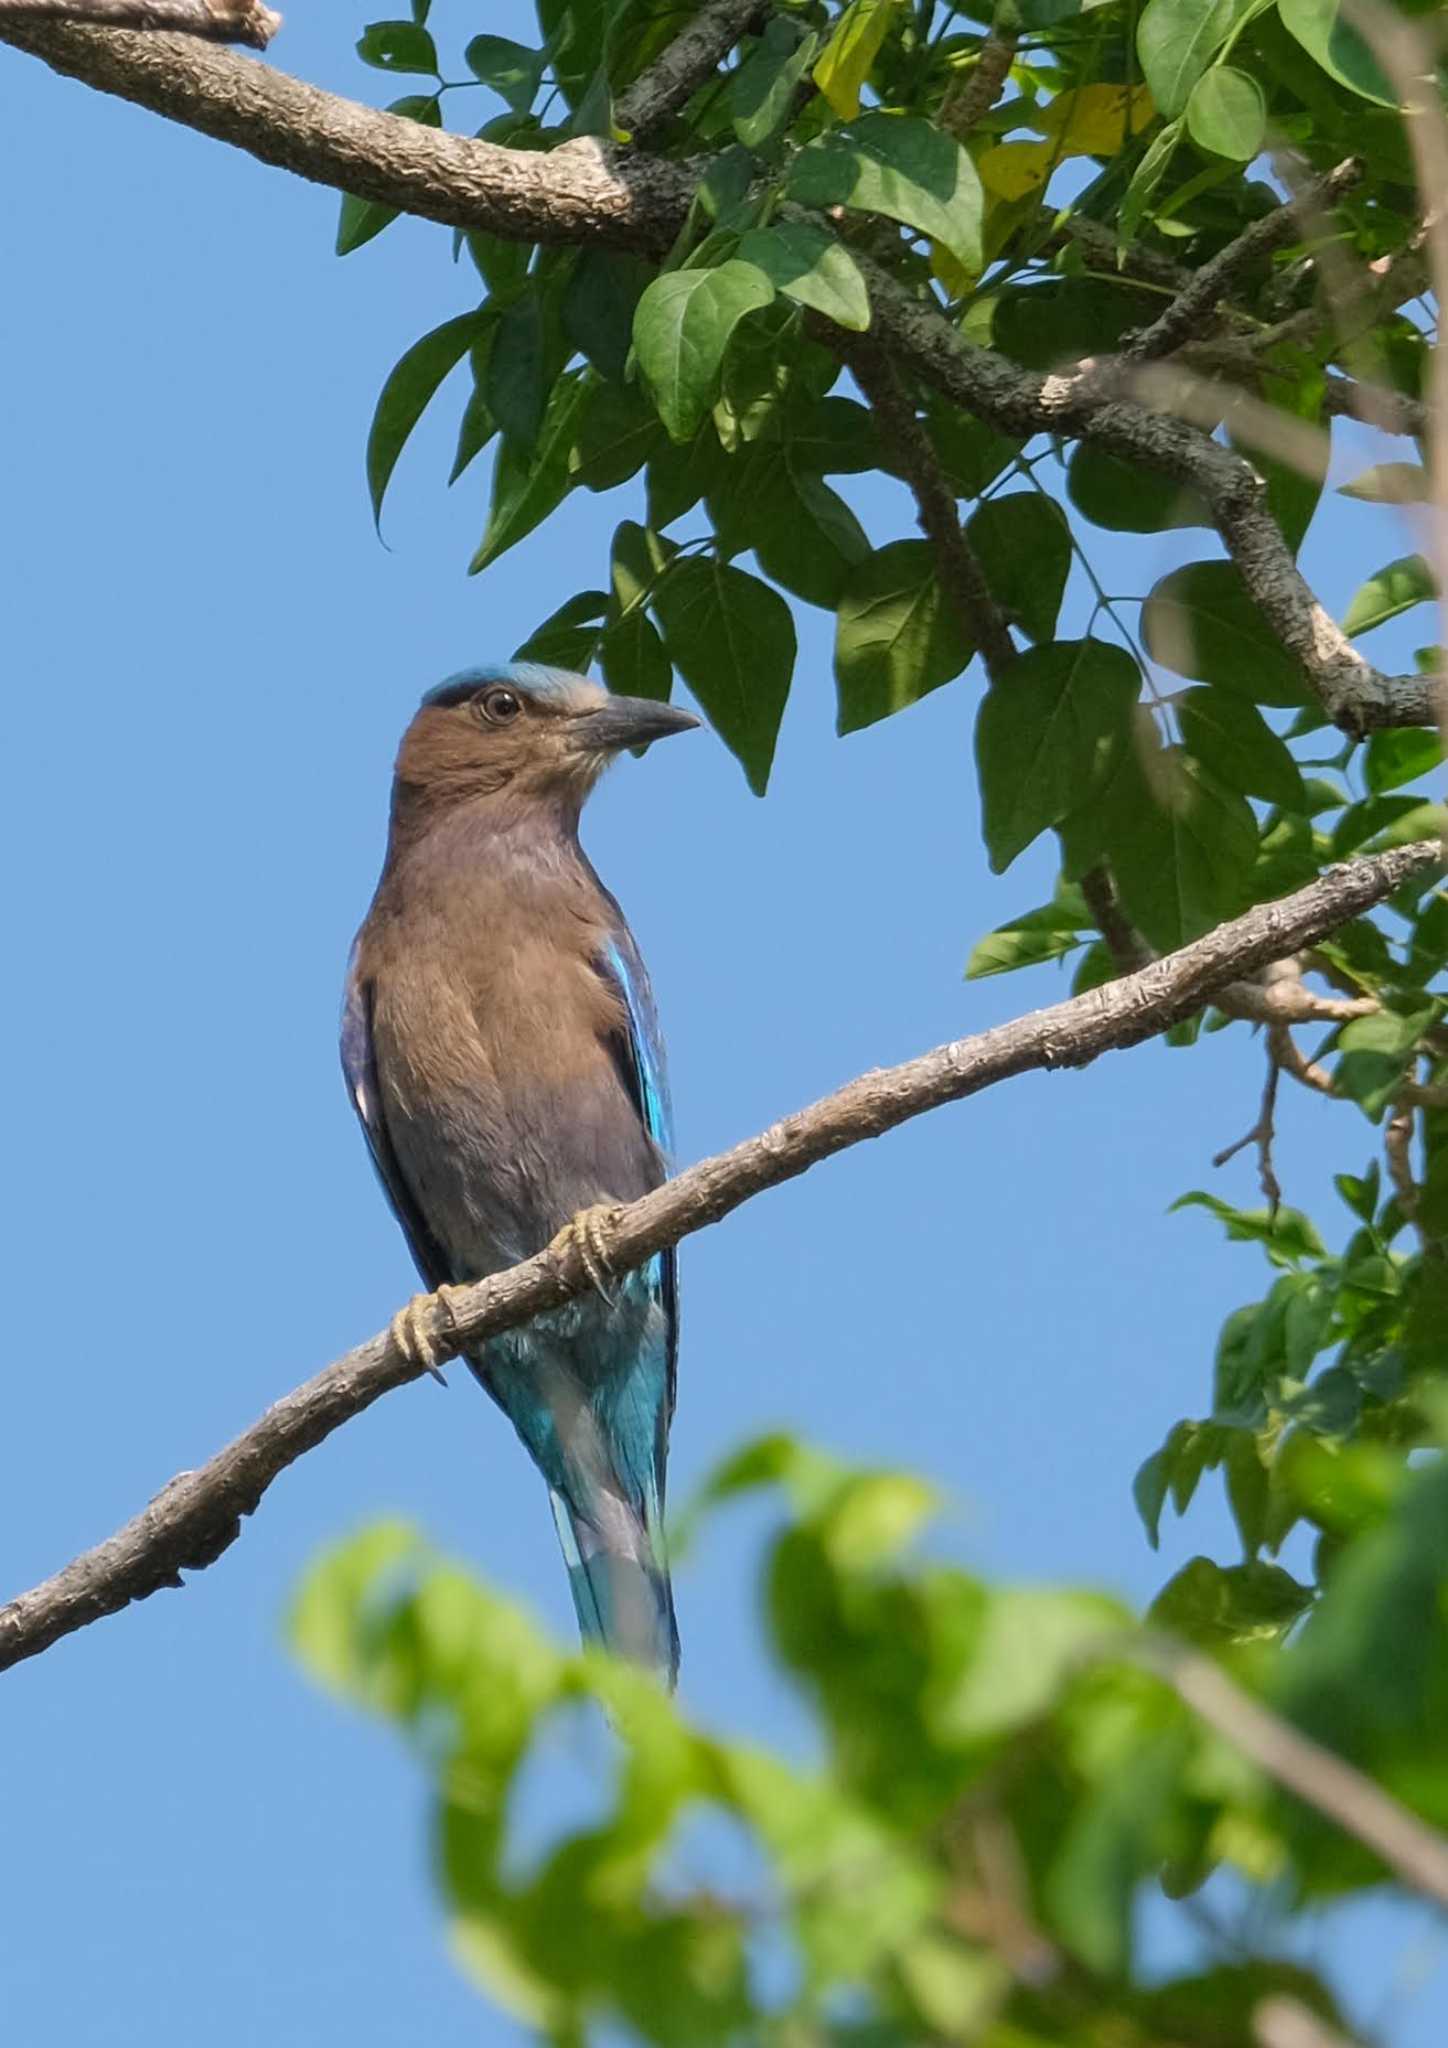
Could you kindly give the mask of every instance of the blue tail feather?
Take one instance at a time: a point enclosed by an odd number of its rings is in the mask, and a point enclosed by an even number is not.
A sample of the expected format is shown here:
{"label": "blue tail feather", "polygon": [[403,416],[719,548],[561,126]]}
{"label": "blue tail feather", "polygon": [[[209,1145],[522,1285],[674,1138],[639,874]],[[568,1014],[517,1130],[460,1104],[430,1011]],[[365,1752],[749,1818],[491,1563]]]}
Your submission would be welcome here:
{"label": "blue tail feather", "polygon": [[576,1506],[550,1487],[550,1498],[582,1636],[649,1668],[671,1689],[677,1678],[679,1642],[668,1569],[655,1517],[643,1514],[614,1491],[600,1489],[585,1506]]}

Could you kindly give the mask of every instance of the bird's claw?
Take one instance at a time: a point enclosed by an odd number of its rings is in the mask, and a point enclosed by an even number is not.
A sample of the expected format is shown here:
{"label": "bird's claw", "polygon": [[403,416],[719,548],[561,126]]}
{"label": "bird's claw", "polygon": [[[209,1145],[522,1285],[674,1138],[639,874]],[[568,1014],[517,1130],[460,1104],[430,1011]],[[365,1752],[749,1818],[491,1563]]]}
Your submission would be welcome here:
{"label": "bird's claw", "polygon": [[579,1212],[557,1233],[547,1249],[563,1258],[575,1252],[594,1290],[611,1306],[615,1304],[610,1284],[614,1278],[607,1247],[607,1231],[615,1212],[612,1204],[595,1204]]}
{"label": "bird's claw", "polygon": [[447,1384],[438,1362],[438,1349],[427,1328],[427,1320],[434,1307],[440,1307],[450,1325],[456,1322],[456,1311],[452,1297],[460,1291],[445,1284],[430,1294],[418,1294],[393,1317],[389,1332],[392,1342],[409,1362],[426,1371],[443,1386]]}

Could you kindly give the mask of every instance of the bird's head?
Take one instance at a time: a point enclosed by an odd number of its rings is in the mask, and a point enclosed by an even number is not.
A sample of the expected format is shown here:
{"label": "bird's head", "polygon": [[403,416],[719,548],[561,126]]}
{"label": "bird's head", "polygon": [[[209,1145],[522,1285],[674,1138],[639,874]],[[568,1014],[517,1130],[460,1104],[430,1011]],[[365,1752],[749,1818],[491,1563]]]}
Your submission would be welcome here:
{"label": "bird's head", "polygon": [[695,715],[661,701],[617,696],[581,675],[524,662],[462,671],[428,693],[404,735],[397,760],[395,801],[401,806],[433,809],[505,792],[519,802],[558,804],[575,813],[604,769],[619,752],[699,725]]}

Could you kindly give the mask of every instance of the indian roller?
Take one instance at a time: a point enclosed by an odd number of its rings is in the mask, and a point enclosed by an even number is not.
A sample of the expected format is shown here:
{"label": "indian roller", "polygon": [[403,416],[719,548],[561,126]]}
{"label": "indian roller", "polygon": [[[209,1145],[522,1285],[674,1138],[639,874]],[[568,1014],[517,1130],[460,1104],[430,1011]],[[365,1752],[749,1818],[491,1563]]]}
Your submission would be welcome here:
{"label": "indian roller", "polygon": [[[427,1287],[442,1295],[571,1238],[584,1255],[595,1289],[465,1355],[468,1367],[507,1416],[546,1480],[581,1631],[675,1682],[679,1646],[663,1537],[666,1449],[675,1396],[678,1293],[673,1249],[620,1279],[600,1269],[596,1212],[643,1195],[665,1179],[672,1132],[663,1050],[648,976],[620,907],[601,883],[578,841],[581,806],[616,754],[698,725],[694,715],[662,702],[614,696],[582,676],[524,663],[466,670],[428,693],[405,733],[396,762],[384,869],[350,957],[341,1034],[343,1070],[381,1183]],[[393,1324],[398,1341],[421,1365],[435,1366],[412,1305]]]}

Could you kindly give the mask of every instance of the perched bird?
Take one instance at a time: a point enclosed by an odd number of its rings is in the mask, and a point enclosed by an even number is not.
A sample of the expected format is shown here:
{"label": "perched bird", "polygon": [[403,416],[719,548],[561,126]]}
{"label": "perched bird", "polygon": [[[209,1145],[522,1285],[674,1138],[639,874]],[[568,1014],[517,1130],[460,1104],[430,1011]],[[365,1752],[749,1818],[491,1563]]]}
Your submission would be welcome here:
{"label": "perched bird", "polygon": [[[671,1134],[663,1051],[647,975],[619,905],[602,885],[578,842],[581,805],[615,754],[698,724],[692,715],[662,702],[616,697],[579,675],[519,664],[464,671],[428,694],[404,736],[396,764],[382,878],[351,955],[341,1034],[343,1068],[379,1177],[428,1288],[442,1291],[514,1265],[571,1233],[582,1251],[590,1244],[589,1211],[642,1196],[665,1178]],[[547,1482],[582,1632],[674,1680],[679,1648],[662,1533],[666,1448],[674,1402],[677,1319],[675,1255],[671,1249],[624,1277],[599,1274],[595,1291],[486,1342],[466,1363],[510,1420]],[[399,1341],[424,1365],[434,1365],[411,1305],[393,1326]]]}

